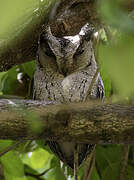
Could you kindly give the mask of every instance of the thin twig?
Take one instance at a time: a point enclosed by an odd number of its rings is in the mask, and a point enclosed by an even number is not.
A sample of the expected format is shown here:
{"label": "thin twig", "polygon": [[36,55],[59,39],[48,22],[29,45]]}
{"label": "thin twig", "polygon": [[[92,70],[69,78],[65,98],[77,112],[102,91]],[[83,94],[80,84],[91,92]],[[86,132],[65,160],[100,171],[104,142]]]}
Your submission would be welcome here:
{"label": "thin twig", "polygon": [[122,154],[120,166],[120,180],[125,180],[126,172],[127,165],[129,152],[130,145],[123,145],[122,148]]}
{"label": "thin twig", "polygon": [[91,94],[92,89],[95,82],[97,78],[99,72],[99,68],[98,67],[91,82],[89,86],[88,90],[84,99],[83,102],[87,101],[88,98]]}
{"label": "thin twig", "polygon": [[95,164],[96,170],[100,179],[101,180],[102,180],[102,176],[99,168],[97,162],[95,162]]}
{"label": "thin twig", "polygon": [[30,176],[38,179],[38,180],[42,180],[41,176],[45,175],[50,169],[48,169],[43,172],[39,174],[34,174],[27,172],[25,174],[26,176]]}
{"label": "thin twig", "polygon": [[23,139],[21,140],[20,140],[15,143],[7,148],[2,152],[0,152],[0,157],[7,153],[8,152],[13,149],[24,141],[26,140]]}
{"label": "thin twig", "polygon": [[88,174],[87,180],[91,180],[92,173],[95,166],[96,152],[95,148],[93,154],[90,165],[90,168]]}
{"label": "thin twig", "polygon": [[[95,150],[95,146],[93,150],[91,153],[90,153],[85,162],[84,173],[83,180],[87,180],[87,179],[89,180],[92,174],[93,168],[95,165],[95,157],[96,155]],[[91,94],[92,89],[96,80],[98,76],[99,70],[99,69],[98,67],[91,82],[89,86],[88,90],[84,99],[83,102],[87,101],[88,98]]]}
{"label": "thin twig", "polygon": [[92,151],[87,157],[84,163],[84,171],[82,180],[87,180],[88,176],[90,172],[90,170],[92,167],[92,162],[95,150],[95,146]]}
{"label": "thin twig", "polygon": [[78,180],[78,145],[76,143],[74,150],[74,180]]}
{"label": "thin twig", "polygon": [[1,163],[0,166],[0,176],[1,180],[6,180],[5,177],[3,167]]}

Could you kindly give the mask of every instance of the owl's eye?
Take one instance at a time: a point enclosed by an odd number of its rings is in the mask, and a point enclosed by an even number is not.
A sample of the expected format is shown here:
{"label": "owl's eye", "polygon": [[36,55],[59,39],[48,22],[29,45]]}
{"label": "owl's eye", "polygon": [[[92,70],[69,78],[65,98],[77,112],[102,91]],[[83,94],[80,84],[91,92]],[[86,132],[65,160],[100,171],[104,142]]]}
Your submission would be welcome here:
{"label": "owl's eye", "polygon": [[52,57],[56,59],[56,56],[55,55],[47,43],[45,45],[45,53],[47,56]]}
{"label": "owl's eye", "polygon": [[46,50],[45,54],[50,57],[54,57],[55,59],[55,56],[53,52],[48,50]]}
{"label": "owl's eye", "polygon": [[84,49],[79,49],[78,52],[77,50],[75,54],[78,55],[82,55],[80,54],[84,53]]}
{"label": "owl's eye", "polygon": [[84,53],[84,48],[79,47],[75,53],[74,55],[80,55]]}

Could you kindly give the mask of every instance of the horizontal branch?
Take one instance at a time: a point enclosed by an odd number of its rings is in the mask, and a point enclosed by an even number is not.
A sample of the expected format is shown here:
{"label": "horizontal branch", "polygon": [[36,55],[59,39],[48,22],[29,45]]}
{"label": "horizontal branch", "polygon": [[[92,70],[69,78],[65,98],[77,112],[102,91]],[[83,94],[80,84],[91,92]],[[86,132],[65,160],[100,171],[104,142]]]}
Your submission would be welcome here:
{"label": "horizontal branch", "polygon": [[53,104],[50,102],[46,102],[27,100],[14,100],[0,99],[0,139],[22,139],[20,138],[29,139],[43,139],[66,140],[78,142],[83,143],[123,143],[134,143],[134,105],[116,104],[104,104],[97,102],[84,103],[68,104],[65,105],[61,104]]}

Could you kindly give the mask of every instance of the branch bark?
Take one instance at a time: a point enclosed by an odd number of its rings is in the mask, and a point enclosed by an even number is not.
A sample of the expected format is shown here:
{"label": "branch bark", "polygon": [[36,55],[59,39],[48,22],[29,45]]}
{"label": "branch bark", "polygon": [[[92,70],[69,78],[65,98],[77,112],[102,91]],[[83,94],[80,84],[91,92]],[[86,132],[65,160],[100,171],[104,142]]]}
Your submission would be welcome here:
{"label": "branch bark", "polygon": [[116,104],[104,104],[97,102],[83,103],[69,104],[65,105],[61,104],[55,104],[38,101],[26,100],[8,100],[4,99],[0,101],[0,139],[22,139],[20,138],[29,139],[42,139],[65,140],[73,141],[81,143],[87,143],[91,144],[98,143],[112,143],[116,144],[123,143],[134,143],[134,105]]}

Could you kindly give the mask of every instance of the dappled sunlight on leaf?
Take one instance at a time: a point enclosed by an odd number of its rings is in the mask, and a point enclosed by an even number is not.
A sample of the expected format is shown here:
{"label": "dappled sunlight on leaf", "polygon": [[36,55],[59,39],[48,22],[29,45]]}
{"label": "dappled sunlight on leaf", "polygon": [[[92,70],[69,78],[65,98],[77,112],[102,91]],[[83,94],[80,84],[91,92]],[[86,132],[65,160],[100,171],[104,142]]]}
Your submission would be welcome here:
{"label": "dappled sunlight on leaf", "polygon": [[52,160],[53,155],[52,155],[45,150],[42,149],[42,148],[38,148],[32,152],[30,152],[24,155],[23,159],[22,157],[23,162],[33,168],[33,169],[40,170],[40,169],[43,170],[50,168],[51,158]]}

